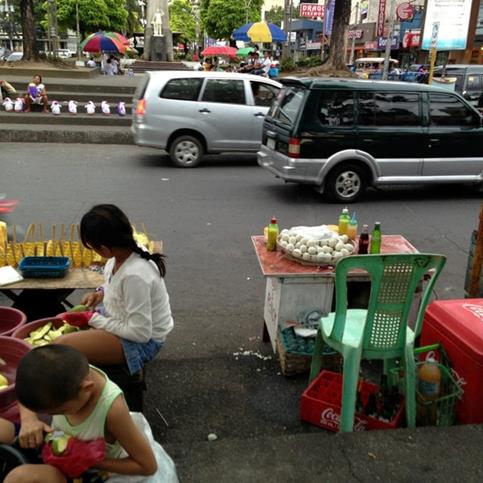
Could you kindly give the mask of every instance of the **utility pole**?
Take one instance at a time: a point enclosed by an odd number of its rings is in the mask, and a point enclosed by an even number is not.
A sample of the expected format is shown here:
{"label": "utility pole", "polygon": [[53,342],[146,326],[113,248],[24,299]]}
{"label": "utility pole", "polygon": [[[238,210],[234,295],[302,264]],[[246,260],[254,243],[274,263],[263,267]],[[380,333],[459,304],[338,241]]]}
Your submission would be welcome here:
{"label": "utility pole", "polygon": [[285,59],[290,56],[290,30],[291,4],[291,0],[284,0],[284,18],[283,22],[284,26],[284,30],[287,36],[287,41],[283,44],[282,53],[282,58]]}
{"label": "utility pole", "polygon": [[356,37],[355,32],[359,22],[359,3],[357,2],[355,6],[355,18],[354,27],[352,31],[352,37],[350,57],[349,64],[352,65],[354,64],[355,47],[355,43]]}
{"label": "utility pole", "polygon": [[391,51],[392,37],[393,36],[395,11],[395,0],[390,0],[389,19],[388,30],[386,44],[385,52],[384,65],[382,79],[387,81],[389,70],[389,63]]}

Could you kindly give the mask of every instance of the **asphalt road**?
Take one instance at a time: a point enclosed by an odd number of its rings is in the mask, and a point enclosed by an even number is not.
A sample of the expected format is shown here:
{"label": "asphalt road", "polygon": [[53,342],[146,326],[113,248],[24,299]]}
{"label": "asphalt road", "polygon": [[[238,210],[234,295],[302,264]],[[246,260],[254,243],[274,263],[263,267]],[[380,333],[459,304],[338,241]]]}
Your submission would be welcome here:
{"label": "asphalt road", "polygon": [[[152,238],[163,240],[168,266],[166,281],[171,298],[176,326],[159,360],[152,362],[148,375],[147,414],[155,433],[179,463],[185,480],[204,481],[190,476],[190,450],[205,441],[208,433],[213,432],[226,441],[274,438],[307,433],[323,434],[318,430],[298,421],[298,398],[306,383],[305,377],[289,379],[280,376],[277,361],[248,356],[236,358],[233,353],[242,349],[271,355],[270,345],[261,343],[264,283],[250,240],[251,234],[260,234],[272,215],[277,216],[281,227],[335,223],[342,206],[328,203],[308,187],[285,184],[257,166],[254,156],[211,157],[197,169],[183,170],[172,167],[165,156],[154,150],[128,146],[100,146],[45,144],[2,144],[0,154],[1,171],[0,190],[20,200],[14,221],[19,224],[38,223],[77,223],[84,212],[95,203],[107,202],[121,205],[134,223],[145,223]],[[363,200],[349,208],[356,210],[360,225],[381,221],[383,234],[402,234],[422,252],[435,252],[447,255],[448,261],[437,287],[438,297],[445,299],[462,297],[471,231],[477,226],[481,194],[466,187],[398,188],[369,192]]]}

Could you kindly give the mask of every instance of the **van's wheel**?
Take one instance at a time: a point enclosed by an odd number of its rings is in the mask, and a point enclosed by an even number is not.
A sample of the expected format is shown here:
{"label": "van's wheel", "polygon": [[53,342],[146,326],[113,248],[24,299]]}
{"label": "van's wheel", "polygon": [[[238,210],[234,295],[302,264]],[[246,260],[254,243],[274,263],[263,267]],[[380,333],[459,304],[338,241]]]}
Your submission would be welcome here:
{"label": "van's wheel", "polygon": [[200,141],[196,137],[188,135],[183,135],[175,138],[170,147],[169,153],[171,161],[178,167],[189,168],[195,167],[200,164],[203,153],[203,147]]}
{"label": "van's wheel", "polygon": [[366,190],[368,181],[368,175],[364,168],[359,165],[350,163],[346,163],[335,167],[330,171],[325,184],[325,192],[327,196],[331,201],[343,203],[351,203],[356,201]]}

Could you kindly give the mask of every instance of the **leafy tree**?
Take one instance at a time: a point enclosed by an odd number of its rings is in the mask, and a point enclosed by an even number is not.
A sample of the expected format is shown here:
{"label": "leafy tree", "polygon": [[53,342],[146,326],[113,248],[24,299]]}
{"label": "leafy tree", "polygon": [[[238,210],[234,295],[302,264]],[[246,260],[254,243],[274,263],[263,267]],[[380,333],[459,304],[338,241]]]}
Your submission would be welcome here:
{"label": "leafy tree", "polygon": [[144,29],[140,21],[141,19],[141,9],[137,1],[138,0],[125,0],[125,8],[128,14],[126,25],[126,31],[128,35],[132,34],[136,32],[142,32]]}
{"label": "leafy tree", "polygon": [[266,14],[266,21],[281,26],[282,23],[284,19],[284,11],[283,7],[278,6],[276,7],[272,7]]}
{"label": "leafy tree", "polygon": [[233,31],[246,23],[247,16],[249,21],[259,21],[261,18],[261,10],[264,0],[203,0],[201,4],[201,16],[203,25],[206,31],[209,36],[218,39],[229,39]]}
{"label": "leafy tree", "polygon": [[[125,7],[125,2],[117,0],[57,0],[57,18],[59,30],[64,32],[68,29],[76,30],[76,3],[79,2],[79,17],[80,29],[83,34],[104,30],[125,32],[127,26],[128,12]],[[43,2],[43,9],[45,13],[44,18],[41,23],[45,29],[48,23],[47,18],[49,7],[48,2]]]}
{"label": "leafy tree", "polygon": [[180,32],[180,39],[186,42],[194,41],[196,36],[196,20],[191,3],[187,0],[173,0],[169,5],[169,21],[171,32]]}

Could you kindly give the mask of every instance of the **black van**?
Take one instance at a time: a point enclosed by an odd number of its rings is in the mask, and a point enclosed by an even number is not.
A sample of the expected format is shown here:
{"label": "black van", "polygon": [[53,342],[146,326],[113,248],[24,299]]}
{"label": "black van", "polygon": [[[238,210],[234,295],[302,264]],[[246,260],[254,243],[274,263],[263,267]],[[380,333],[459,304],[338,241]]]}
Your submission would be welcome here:
{"label": "black van", "polygon": [[417,183],[464,182],[483,185],[483,116],[457,93],[425,85],[409,83],[327,78],[286,78],[281,80],[284,86],[265,117],[261,149],[258,153],[258,164],[285,181],[311,184],[334,201],[347,203],[357,200],[368,186]]}
{"label": "black van", "polygon": [[475,106],[483,92],[483,65],[469,64],[452,64],[445,67],[439,67],[435,69],[434,77],[438,78],[444,76],[447,78],[456,78],[455,87],[455,91],[459,93],[467,100]]}

